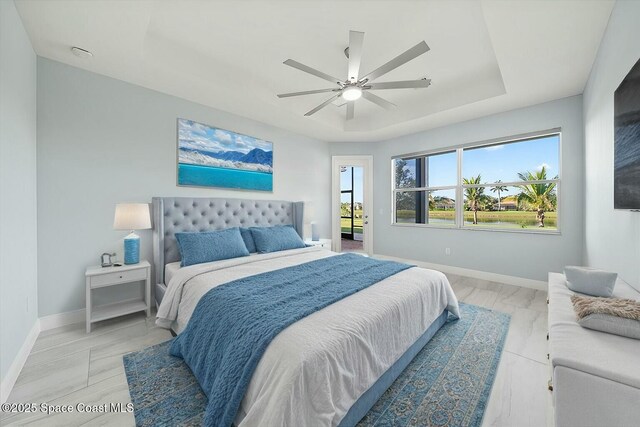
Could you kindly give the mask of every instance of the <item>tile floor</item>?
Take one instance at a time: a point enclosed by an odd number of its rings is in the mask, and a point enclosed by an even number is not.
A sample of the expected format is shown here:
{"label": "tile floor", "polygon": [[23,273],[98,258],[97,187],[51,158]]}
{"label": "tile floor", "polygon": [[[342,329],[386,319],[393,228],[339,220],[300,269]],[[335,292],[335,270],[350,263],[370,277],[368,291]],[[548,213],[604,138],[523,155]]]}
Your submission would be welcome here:
{"label": "tile floor", "polygon": [[[84,324],[72,325],[41,333],[9,397],[9,402],[46,402],[51,404],[102,403],[129,403],[130,399],[121,355],[162,342],[170,338],[169,332],[155,327],[152,319],[145,319],[144,314],[138,314],[97,324],[92,334],[86,335]],[[547,363],[547,317],[546,292],[448,274],[453,290],[461,301],[508,313],[512,316],[510,329],[482,426],[526,427],[552,426],[551,396],[547,389],[549,374]],[[129,413],[83,413],[64,413],[47,416],[40,414],[20,414],[0,413],[0,425],[93,426],[102,425],[123,426],[134,425],[133,415]]]}
{"label": "tile floor", "polygon": [[341,239],[341,248],[343,252],[358,251],[362,251],[363,249],[363,241],[361,240],[356,240],[344,239],[345,238]]}

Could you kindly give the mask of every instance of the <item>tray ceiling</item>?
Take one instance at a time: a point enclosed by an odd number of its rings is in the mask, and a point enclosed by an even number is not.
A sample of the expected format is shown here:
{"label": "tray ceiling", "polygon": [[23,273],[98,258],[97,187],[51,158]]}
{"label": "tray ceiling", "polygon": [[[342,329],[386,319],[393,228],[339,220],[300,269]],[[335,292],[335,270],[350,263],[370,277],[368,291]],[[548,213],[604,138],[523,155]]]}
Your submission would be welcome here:
{"label": "tray ceiling", "polygon": [[[328,141],[369,141],[380,140],[520,107],[582,93],[614,2],[608,1],[402,1],[108,1],[16,0],[16,4],[38,55]],[[362,71],[367,73],[424,39],[432,50],[384,76],[378,81],[433,79],[430,88],[375,92],[399,107],[389,112],[363,99],[356,101],[356,119],[346,122],[344,106],[331,105],[310,118],[302,115],[329,97],[326,93],[278,100],[277,93],[327,88],[327,82],[281,64],[288,57],[335,76],[347,78],[347,60],[343,53],[348,41],[348,30],[365,31]],[[71,45],[88,49],[95,55],[90,59],[77,58],[70,52]]]}

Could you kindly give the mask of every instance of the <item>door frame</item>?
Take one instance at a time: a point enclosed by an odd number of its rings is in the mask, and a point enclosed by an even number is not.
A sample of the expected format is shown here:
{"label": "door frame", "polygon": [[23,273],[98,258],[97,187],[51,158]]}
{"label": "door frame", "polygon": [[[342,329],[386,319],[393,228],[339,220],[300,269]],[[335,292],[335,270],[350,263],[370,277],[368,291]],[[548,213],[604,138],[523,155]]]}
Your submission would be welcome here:
{"label": "door frame", "polygon": [[341,252],[341,228],[340,197],[341,193],[340,182],[340,166],[354,166],[363,168],[363,201],[364,205],[363,210],[363,249],[366,254],[373,255],[373,181],[373,155],[350,155],[348,156],[332,156],[332,192],[331,207],[332,241],[332,251]]}

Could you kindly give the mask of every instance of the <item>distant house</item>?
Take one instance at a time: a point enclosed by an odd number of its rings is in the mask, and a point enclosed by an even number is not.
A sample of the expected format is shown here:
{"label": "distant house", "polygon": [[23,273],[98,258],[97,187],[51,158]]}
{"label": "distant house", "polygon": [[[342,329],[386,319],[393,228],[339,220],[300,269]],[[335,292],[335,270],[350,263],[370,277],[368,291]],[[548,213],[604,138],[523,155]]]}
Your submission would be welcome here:
{"label": "distant house", "polygon": [[518,208],[518,204],[516,196],[507,196],[501,200],[500,204],[497,203],[493,204],[492,209],[498,211],[496,210],[507,211],[516,211]]}
{"label": "distant house", "polygon": [[435,210],[454,210],[455,208],[455,201],[449,198],[444,197],[440,198],[434,199],[434,206]]}

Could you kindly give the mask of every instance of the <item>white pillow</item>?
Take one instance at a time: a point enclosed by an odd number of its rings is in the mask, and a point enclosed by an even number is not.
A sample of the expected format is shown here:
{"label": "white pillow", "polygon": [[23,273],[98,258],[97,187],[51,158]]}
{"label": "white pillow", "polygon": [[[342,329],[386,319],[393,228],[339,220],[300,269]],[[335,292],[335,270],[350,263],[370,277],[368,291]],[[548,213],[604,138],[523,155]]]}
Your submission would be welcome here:
{"label": "white pillow", "polygon": [[595,313],[578,320],[578,322],[582,327],[607,333],[640,340],[640,321],[616,316],[607,314]]}
{"label": "white pillow", "polygon": [[611,297],[617,278],[617,273],[609,272],[592,268],[573,266],[566,266],[564,269],[566,280],[566,284],[569,289],[575,292],[594,296],[605,297]]}

